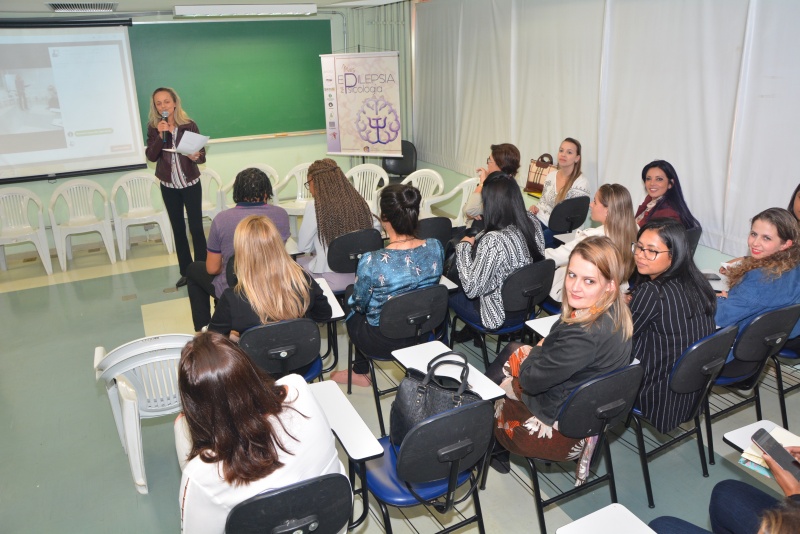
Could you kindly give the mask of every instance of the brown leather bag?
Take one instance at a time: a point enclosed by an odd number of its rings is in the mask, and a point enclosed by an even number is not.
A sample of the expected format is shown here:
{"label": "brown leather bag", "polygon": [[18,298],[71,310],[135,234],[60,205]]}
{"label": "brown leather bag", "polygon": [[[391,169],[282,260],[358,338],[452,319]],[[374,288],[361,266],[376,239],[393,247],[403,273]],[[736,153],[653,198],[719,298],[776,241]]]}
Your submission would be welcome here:
{"label": "brown leather bag", "polygon": [[553,159],[550,154],[544,153],[536,160],[532,160],[529,167],[528,178],[524,191],[540,197],[542,193],[545,180],[547,175],[553,166]]}

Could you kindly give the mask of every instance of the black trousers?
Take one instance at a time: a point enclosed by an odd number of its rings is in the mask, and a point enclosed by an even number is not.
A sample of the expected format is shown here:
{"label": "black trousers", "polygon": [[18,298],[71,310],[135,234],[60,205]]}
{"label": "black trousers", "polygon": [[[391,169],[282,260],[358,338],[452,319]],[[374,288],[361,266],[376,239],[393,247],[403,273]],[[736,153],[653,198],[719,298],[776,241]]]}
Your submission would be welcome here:
{"label": "black trousers", "polygon": [[[374,356],[385,359],[392,359],[391,352],[417,344],[416,336],[396,339],[386,337],[380,333],[380,327],[370,325],[367,320],[366,315],[356,312],[346,323],[349,337],[356,348],[370,356]],[[353,366],[353,372],[357,374],[366,374],[370,371],[368,362],[361,352],[356,351]]]}
{"label": "black trousers", "polygon": [[186,271],[188,293],[195,332],[199,332],[202,328],[210,323],[211,317],[211,311],[210,298],[214,298],[216,304],[215,288],[212,283],[215,276],[208,274],[205,262],[195,261],[190,264]]}
{"label": "black trousers", "polygon": [[194,259],[199,262],[205,262],[207,253],[207,247],[202,220],[202,190],[200,180],[195,185],[180,189],[168,188],[161,185],[162,198],[171,223],[181,276],[185,276],[189,265],[193,261],[189,246],[184,219],[184,207],[186,212],[193,244],[194,254]]}

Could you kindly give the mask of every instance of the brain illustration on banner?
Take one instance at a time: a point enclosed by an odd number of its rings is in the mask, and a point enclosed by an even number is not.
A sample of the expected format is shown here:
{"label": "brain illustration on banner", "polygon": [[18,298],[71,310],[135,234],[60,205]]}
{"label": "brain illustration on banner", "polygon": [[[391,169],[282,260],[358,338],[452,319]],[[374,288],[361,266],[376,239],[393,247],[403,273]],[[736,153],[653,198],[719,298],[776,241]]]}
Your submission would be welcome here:
{"label": "brain illustration on banner", "polygon": [[356,126],[358,129],[361,139],[372,144],[387,144],[396,139],[400,133],[401,124],[395,108],[382,96],[377,98],[373,97],[364,101],[357,114]]}
{"label": "brain illustration on banner", "polygon": [[400,89],[398,81],[398,52],[376,52],[369,53],[321,55],[321,59],[326,115],[326,130],[329,155],[360,155],[367,154],[383,157],[402,157],[402,116],[400,106]]}

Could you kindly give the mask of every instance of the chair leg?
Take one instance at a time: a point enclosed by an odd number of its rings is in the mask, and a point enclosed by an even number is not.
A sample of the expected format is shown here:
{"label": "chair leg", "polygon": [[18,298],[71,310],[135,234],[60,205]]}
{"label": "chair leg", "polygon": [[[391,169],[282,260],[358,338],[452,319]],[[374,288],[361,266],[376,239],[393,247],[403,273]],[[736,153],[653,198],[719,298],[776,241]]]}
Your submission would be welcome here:
{"label": "chair leg", "polygon": [[532,482],[534,487],[534,497],[536,509],[538,517],[539,527],[540,534],[546,534],[546,525],[544,515],[544,508],[542,504],[542,500],[538,475],[534,459],[526,458],[530,468]]}
{"label": "chair leg", "polygon": [[380,506],[384,522],[384,529],[386,534],[392,534],[392,530],[390,518],[386,505],[382,501],[378,501],[379,506]]}
{"label": "chair leg", "polygon": [[617,497],[616,486],[610,447],[610,441],[606,436],[600,435],[604,442],[604,448],[605,460],[609,482],[609,487],[612,503],[618,503]]}
{"label": "chair leg", "polygon": [[476,489],[473,493],[473,499],[479,532],[479,534],[485,534],[485,529],[483,521],[482,512],[480,503],[479,498],[479,491]]}
{"label": "chair leg", "polygon": [[761,402],[760,395],[759,384],[757,381],[753,389],[757,419],[757,421],[761,421],[763,419],[762,414]]}
{"label": "chair leg", "polygon": [[348,366],[347,370],[348,374],[347,392],[349,396],[352,392],[352,378],[353,358],[353,354],[354,346],[352,342],[348,341]]}
{"label": "chair leg", "polygon": [[452,320],[451,331],[450,337],[449,340],[449,346],[451,350],[453,349],[455,342],[454,340],[456,331],[457,321],[457,316],[454,316]]}
{"label": "chair leg", "polygon": [[703,477],[709,477],[708,469],[706,464],[704,447],[703,438],[702,432],[700,424],[699,415],[694,419],[696,439],[697,442]]}
{"label": "chair leg", "polygon": [[370,376],[372,384],[372,388],[376,406],[380,431],[382,437],[386,436],[385,428],[382,413],[382,408],[380,402],[380,394],[378,390],[376,378],[376,374],[374,369],[374,365],[373,361],[369,358],[367,358],[369,364],[369,368]]}
{"label": "chair leg", "polygon": [[707,462],[711,465],[715,465],[713,447],[713,440],[712,425],[710,407],[707,396],[704,402],[705,419],[708,448],[708,455],[709,461]]}
{"label": "chair leg", "polygon": [[486,335],[482,332],[480,333],[481,347],[484,364],[484,371],[488,369],[489,365],[488,352],[486,345]]}
{"label": "chair leg", "polygon": [[773,363],[774,363],[776,378],[780,409],[781,412],[782,426],[788,430],[788,420],[785,401],[785,395],[783,385],[781,365],[776,356],[772,356]]}
{"label": "chair leg", "polygon": [[648,505],[650,508],[654,508],[654,501],[649,470],[648,459],[643,436],[642,422],[634,415],[632,418],[635,424],[635,430],[637,441],[638,451],[644,479],[646,490]]}

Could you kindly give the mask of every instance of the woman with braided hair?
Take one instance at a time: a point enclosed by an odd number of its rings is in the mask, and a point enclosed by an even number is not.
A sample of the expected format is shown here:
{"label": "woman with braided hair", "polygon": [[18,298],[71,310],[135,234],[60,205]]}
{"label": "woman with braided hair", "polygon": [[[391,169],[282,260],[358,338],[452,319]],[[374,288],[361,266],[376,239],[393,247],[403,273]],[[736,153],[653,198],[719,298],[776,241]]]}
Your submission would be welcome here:
{"label": "woman with braided hair", "polygon": [[305,185],[314,198],[307,203],[298,237],[298,250],[312,255],[298,258],[298,263],[311,273],[318,274],[327,280],[333,290],[342,289],[353,282],[353,274],[341,274],[332,272],[327,261],[328,246],[336,237],[358,230],[379,227],[380,223],[373,216],[367,203],[350,182],[334,160],[327,158],[313,162],[309,168]]}

